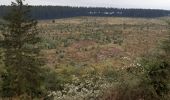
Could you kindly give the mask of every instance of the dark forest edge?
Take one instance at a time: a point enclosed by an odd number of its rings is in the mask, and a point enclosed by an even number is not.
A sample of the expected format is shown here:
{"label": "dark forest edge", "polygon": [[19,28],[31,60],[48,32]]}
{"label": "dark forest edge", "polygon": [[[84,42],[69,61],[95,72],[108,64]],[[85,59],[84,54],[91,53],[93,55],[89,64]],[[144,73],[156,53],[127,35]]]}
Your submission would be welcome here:
{"label": "dark forest edge", "polygon": [[[161,17],[168,16],[170,15],[170,11],[169,10],[153,9],[134,9],[116,8],[104,8],[86,7],[78,7],[60,6],[32,6],[31,9],[31,16],[36,19],[53,19],[66,18],[82,16],[91,16],[108,17],[135,17],[146,18],[150,18]],[[7,6],[1,5],[0,8],[0,17],[4,16],[5,15],[10,11],[11,7],[12,6]]]}

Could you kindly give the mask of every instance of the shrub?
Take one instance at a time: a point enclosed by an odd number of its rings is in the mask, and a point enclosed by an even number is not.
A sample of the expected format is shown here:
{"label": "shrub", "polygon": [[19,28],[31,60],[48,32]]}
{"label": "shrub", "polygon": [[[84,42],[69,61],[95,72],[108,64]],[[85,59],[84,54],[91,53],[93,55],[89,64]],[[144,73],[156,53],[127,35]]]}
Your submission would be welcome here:
{"label": "shrub", "polygon": [[164,100],[168,99],[165,97],[167,96],[169,92],[169,88],[168,86],[170,83],[169,84],[170,80],[169,82],[170,77],[169,79],[170,73],[170,65],[168,63],[161,59],[154,57],[155,58],[143,59],[143,65],[142,63],[144,70],[145,73],[144,74],[146,78],[145,77],[145,81],[147,81],[150,86],[153,87],[154,91],[159,98],[162,99],[166,99]]}

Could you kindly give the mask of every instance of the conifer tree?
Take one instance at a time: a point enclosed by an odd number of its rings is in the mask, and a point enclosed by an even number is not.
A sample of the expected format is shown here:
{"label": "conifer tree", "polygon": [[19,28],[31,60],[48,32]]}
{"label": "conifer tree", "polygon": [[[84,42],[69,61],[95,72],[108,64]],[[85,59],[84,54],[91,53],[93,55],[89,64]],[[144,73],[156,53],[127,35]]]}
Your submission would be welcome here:
{"label": "conifer tree", "polygon": [[12,6],[11,10],[8,15],[4,17],[4,19],[6,23],[3,28],[3,39],[0,43],[4,51],[4,56],[5,72],[2,76],[3,83],[2,84],[2,92],[3,96],[8,97],[18,96],[25,95],[32,97],[40,95],[43,81],[42,76],[41,78],[42,67],[44,63],[40,56],[40,50],[36,44],[41,41],[40,40],[39,36],[38,38],[37,21],[33,20],[29,14],[30,10],[30,6],[26,5],[24,5],[22,0],[16,0],[16,3],[12,2],[11,6]]}

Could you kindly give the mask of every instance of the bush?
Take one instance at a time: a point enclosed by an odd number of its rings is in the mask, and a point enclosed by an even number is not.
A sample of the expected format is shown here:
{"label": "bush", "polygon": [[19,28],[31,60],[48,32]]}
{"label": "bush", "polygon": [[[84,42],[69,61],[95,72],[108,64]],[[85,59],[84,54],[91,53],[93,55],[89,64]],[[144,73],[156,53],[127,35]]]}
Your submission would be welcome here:
{"label": "bush", "polygon": [[63,89],[63,85],[66,81],[64,77],[63,79],[63,76],[62,76],[51,69],[46,69],[46,71],[43,76],[44,79],[44,83],[45,89],[47,92],[46,93],[49,91],[53,91],[62,90]]}
{"label": "bush", "polygon": [[133,85],[127,84],[123,84],[119,85],[119,86],[115,88],[110,90],[107,92],[106,93],[102,99],[103,100],[159,100],[158,97],[157,98],[153,92],[152,91],[151,93],[152,89],[147,87],[147,86],[140,84]]}
{"label": "bush", "polygon": [[154,57],[155,58],[143,59],[143,65],[142,63],[144,70],[145,73],[144,74],[146,78],[145,77],[145,81],[147,81],[149,85],[153,87],[154,91],[160,99],[166,99],[164,100],[168,99],[165,97],[168,95],[169,91],[170,77],[169,79],[170,73],[170,65],[168,63],[161,59]]}
{"label": "bush", "polygon": [[77,77],[73,78],[72,82],[64,85],[64,89],[61,91],[56,91],[54,97],[55,100],[99,100],[99,97],[104,93],[105,89],[110,88],[108,87],[112,87],[113,84],[109,83],[101,78],[100,76],[96,76],[86,75],[86,76],[79,78]]}

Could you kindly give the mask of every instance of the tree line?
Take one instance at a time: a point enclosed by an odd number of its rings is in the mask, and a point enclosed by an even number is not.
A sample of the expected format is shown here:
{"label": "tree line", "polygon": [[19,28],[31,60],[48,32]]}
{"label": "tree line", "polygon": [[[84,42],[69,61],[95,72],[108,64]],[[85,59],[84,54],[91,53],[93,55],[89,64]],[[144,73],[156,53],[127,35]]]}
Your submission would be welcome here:
{"label": "tree line", "polygon": [[[151,9],[134,9],[116,8],[108,8],[90,7],[78,7],[60,6],[32,6],[31,9],[31,14],[33,18],[38,19],[51,19],[64,18],[80,16],[94,16],[109,17],[113,16],[120,17],[143,17],[148,18],[159,17],[168,16],[170,15],[170,11],[169,10]],[[4,16],[5,15],[9,12],[12,7],[10,6],[1,5],[0,8],[0,17]]]}

